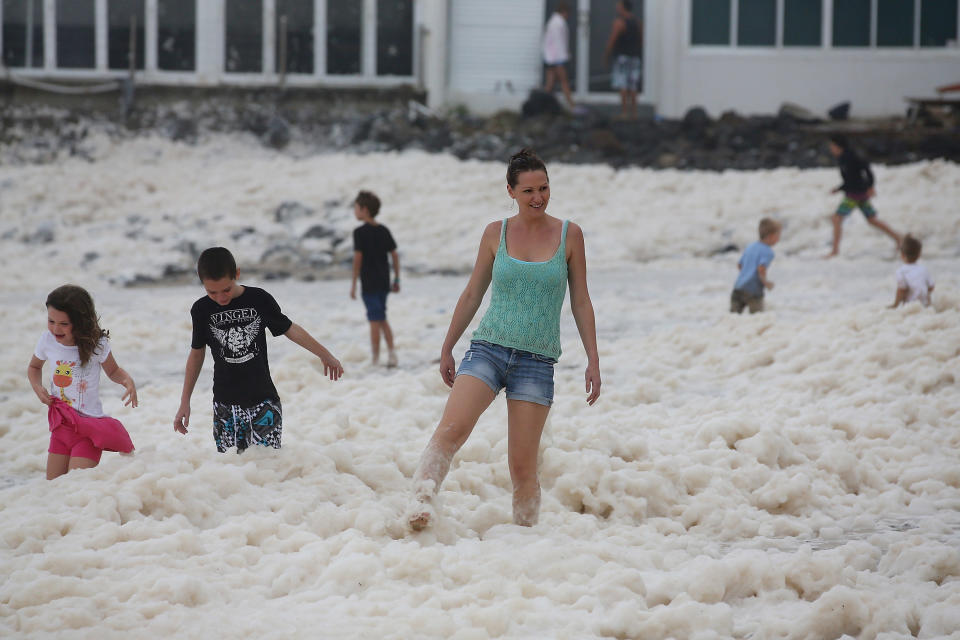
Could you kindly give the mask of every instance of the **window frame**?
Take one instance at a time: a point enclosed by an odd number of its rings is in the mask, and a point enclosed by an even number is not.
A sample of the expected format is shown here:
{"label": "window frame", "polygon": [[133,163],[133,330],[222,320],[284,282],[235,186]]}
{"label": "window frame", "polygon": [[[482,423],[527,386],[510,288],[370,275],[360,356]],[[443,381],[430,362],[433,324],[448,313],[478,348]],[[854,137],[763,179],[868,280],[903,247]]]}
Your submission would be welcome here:
{"label": "window frame", "polygon": [[[159,69],[159,29],[158,0],[142,0],[145,4],[143,68],[135,70],[135,79],[148,83],[193,85],[220,84],[248,86],[269,86],[285,83],[292,86],[328,86],[385,87],[417,84],[422,81],[422,18],[424,9],[421,2],[412,2],[410,75],[379,75],[377,69],[377,0],[362,0],[361,47],[361,64],[359,74],[329,74],[326,70],[326,18],[327,0],[314,0],[313,73],[283,73],[276,68],[277,14],[277,0],[263,0],[263,47],[261,72],[234,72],[226,70],[226,0],[196,0],[194,17],[194,65],[190,70]],[[120,78],[129,75],[129,69],[108,68],[108,37],[107,0],[93,0],[95,9],[94,67],[58,67],[57,36],[58,23],[55,0],[35,0],[43,7],[43,59],[33,67],[10,67],[19,75],[26,77],[54,77],[74,79]],[[0,3],[0,26],[3,19],[3,7]],[[2,30],[0,30],[0,48],[2,48]]]}
{"label": "window frame", "polygon": [[[946,44],[941,46],[922,46],[921,41],[921,23],[922,3],[927,0],[913,0],[913,14],[912,45],[878,45],[879,0],[870,0],[869,44],[861,46],[834,44],[834,24],[833,20],[834,0],[821,0],[820,45],[784,45],[785,19],[785,0],[775,0],[775,45],[739,44],[739,8],[740,0],[726,0],[729,4],[730,20],[728,42],[724,44],[703,44],[693,42],[693,23],[694,3],[690,0],[686,3],[687,12],[685,29],[686,37],[686,47],[691,50],[737,50],[742,51],[761,50],[801,51],[806,50],[829,49],[843,51],[948,51],[956,48]],[[960,42],[960,0],[956,0],[958,4],[954,41]],[[713,0],[720,3],[725,0]]]}

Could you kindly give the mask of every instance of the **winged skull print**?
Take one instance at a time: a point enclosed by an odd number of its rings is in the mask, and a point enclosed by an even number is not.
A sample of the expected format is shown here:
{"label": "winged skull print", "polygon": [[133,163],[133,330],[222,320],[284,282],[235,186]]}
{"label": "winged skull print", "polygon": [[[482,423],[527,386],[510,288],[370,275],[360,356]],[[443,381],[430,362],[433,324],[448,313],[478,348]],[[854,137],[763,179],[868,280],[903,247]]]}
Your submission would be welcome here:
{"label": "winged skull print", "polygon": [[262,321],[260,317],[242,327],[233,326],[225,330],[211,326],[212,332],[220,344],[234,356],[241,355],[245,353],[253,343],[259,331]]}

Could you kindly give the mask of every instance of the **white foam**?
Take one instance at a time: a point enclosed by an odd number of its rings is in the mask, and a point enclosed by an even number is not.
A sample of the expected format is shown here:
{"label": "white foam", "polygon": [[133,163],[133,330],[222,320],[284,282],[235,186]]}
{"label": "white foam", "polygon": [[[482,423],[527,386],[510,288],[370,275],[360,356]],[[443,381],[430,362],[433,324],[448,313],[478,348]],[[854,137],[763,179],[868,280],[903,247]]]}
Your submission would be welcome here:
{"label": "white foam", "polygon": [[[835,170],[704,173],[551,165],[552,212],[584,226],[600,345],[603,394],[594,408],[583,402],[583,353],[568,309],[562,319],[564,354],[556,370],[556,396],[541,450],[542,505],[539,524],[529,529],[513,526],[503,399],[494,402],[456,458],[440,493],[435,524],[415,536],[404,526],[411,476],[448,397],[435,360],[465,276],[404,276],[402,293],[389,299],[401,368],[371,368],[361,303],[349,300],[347,281],[263,282],[288,314],[344,360],[346,377],[332,384],[312,356],[281,337],[269,342],[271,366],[284,406],[284,449],[218,455],[210,435],[210,357],[194,395],[189,436],[172,432],[190,333],[189,306],[202,292],[199,285],[128,288],[109,283],[121,274],[154,273],[183,256],[178,242],[230,245],[242,266],[286,230],[269,215],[282,201],[344,202],[328,222],[346,234],[356,223],[346,202],[362,187],[378,191],[405,264],[418,269],[469,270],[484,222],[510,215],[501,166],[417,153],[294,157],[272,153],[234,136],[191,147],[154,139],[97,147],[93,162],[75,159],[44,166],[0,167],[0,264],[6,277],[0,296],[0,395],[7,417],[0,425],[0,636],[86,636],[484,638],[944,637],[957,632],[960,606],[960,292],[958,286],[960,167],[940,162],[877,169],[881,217],[924,238],[924,256],[937,282],[933,307],[891,309],[896,263],[890,241],[853,216],[838,260],[825,262]],[[122,408],[120,387],[104,381],[104,408],[127,424],[138,450],[130,458],[107,453],[98,468],[45,481],[46,419],[24,376],[35,339],[45,327],[44,295],[67,280],[91,289],[119,362],[137,379],[141,408]],[[738,253],[712,254],[726,244],[751,242],[763,214],[785,221],[765,315],[736,317],[726,312]],[[46,220],[54,226],[55,243],[25,246],[18,238]]]}

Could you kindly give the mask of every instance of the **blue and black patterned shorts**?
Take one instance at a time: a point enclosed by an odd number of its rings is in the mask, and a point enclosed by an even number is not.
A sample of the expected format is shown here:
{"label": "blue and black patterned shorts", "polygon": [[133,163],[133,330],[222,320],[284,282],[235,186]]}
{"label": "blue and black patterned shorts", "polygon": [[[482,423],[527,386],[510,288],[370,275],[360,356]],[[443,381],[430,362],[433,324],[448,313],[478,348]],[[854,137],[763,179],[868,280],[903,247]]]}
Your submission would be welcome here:
{"label": "blue and black patterned shorts", "polygon": [[238,455],[251,445],[268,446],[279,449],[281,445],[282,425],[282,413],[280,401],[266,400],[252,407],[244,407],[213,401],[214,415],[213,434],[217,450],[221,453],[236,445]]}

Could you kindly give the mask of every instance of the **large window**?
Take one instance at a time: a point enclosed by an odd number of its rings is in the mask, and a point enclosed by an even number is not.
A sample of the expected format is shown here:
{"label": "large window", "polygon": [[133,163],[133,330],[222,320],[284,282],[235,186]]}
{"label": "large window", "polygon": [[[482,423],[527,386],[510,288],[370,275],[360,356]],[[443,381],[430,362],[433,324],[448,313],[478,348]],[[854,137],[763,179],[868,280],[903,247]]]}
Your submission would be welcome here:
{"label": "large window", "polygon": [[362,3],[357,0],[327,0],[327,73],[335,75],[361,74],[361,51],[363,14]]}
{"label": "large window", "polygon": [[[691,0],[691,45],[751,46],[818,47],[823,45],[823,11],[827,8],[832,31],[828,33],[830,45],[838,48],[875,47],[944,47],[957,40],[959,0],[831,0],[826,5],[824,0]],[[919,14],[920,20],[919,29],[916,21]],[[778,24],[783,26],[777,34]]]}
{"label": "large window", "polygon": [[777,4],[776,0],[738,0],[738,32],[737,43],[742,46],[772,46],[776,45]]}
{"label": "large window", "polygon": [[822,0],[784,0],[783,41],[783,46],[822,46]]}
{"label": "large window", "polygon": [[920,16],[920,39],[919,46],[924,47],[944,47],[951,39],[955,43],[958,38],[958,0],[922,0]]}
{"label": "large window", "polygon": [[912,47],[913,43],[915,8],[912,0],[901,0],[890,2],[878,2],[877,7],[877,22],[876,45],[883,47]]}
{"label": "large window", "polygon": [[61,68],[94,68],[96,63],[95,46],[95,0],[56,0],[56,34],[57,66]]}
{"label": "large window", "polygon": [[729,0],[693,0],[692,9],[691,42],[695,45],[730,45],[731,5]]}
{"label": "large window", "polygon": [[[276,72],[312,74],[314,70],[314,0],[276,0]],[[285,61],[286,69],[282,68]]]}
{"label": "large window", "polygon": [[133,52],[137,69],[143,69],[145,48],[144,35],[145,13],[144,0],[108,0],[108,66],[112,69],[128,69],[130,65],[131,41],[131,26],[135,27]]}
{"label": "large window", "polygon": [[196,0],[158,0],[157,64],[160,70],[177,71],[193,71],[196,65]]}
{"label": "large window", "polygon": [[2,35],[3,48],[2,55],[3,65],[10,67],[42,67],[44,63],[43,14],[43,0],[2,0],[2,14],[3,18]]}
{"label": "large window", "polygon": [[833,35],[832,42],[835,47],[866,47],[871,45],[870,33],[871,29],[871,0],[834,0],[833,7]]}
{"label": "large window", "polygon": [[413,0],[378,0],[377,9],[377,75],[395,75],[408,76],[413,74]]}
{"label": "large window", "polygon": [[262,0],[227,0],[225,7],[226,36],[225,43],[225,70],[229,72],[249,72],[258,73],[263,70],[263,9]]}

